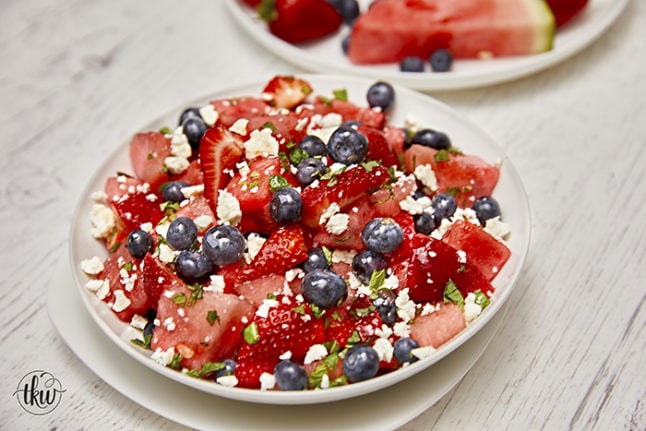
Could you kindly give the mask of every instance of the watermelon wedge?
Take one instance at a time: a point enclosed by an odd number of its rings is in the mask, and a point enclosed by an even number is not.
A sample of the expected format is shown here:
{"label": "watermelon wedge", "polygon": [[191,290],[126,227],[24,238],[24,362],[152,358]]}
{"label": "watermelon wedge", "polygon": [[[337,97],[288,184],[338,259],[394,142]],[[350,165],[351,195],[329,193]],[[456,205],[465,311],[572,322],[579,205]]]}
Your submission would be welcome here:
{"label": "watermelon wedge", "polygon": [[449,49],[455,58],[466,58],[497,57],[534,54],[551,50],[555,31],[555,21],[553,13],[544,0],[381,0],[372,4],[371,8],[358,18],[353,28],[348,49],[348,57],[354,64],[373,64],[398,62],[406,56],[417,56],[427,60],[433,51],[440,48]]}

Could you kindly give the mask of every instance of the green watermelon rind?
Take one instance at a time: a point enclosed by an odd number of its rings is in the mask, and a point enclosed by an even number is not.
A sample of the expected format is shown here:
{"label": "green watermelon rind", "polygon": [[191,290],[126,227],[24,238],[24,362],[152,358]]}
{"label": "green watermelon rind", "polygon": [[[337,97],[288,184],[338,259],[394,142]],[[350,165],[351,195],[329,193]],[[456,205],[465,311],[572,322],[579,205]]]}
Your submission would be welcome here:
{"label": "green watermelon rind", "polygon": [[534,43],[531,52],[536,54],[549,51],[553,48],[556,32],[556,21],[552,11],[548,4],[545,0],[524,0],[531,18],[531,20],[534,25]]}

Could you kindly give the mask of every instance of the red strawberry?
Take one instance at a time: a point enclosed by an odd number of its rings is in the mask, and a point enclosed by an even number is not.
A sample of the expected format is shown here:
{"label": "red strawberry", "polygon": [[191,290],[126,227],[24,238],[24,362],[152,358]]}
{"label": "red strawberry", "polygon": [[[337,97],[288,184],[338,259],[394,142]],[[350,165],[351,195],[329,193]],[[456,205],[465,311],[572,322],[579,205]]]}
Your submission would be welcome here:
{"label": "red strawberry", "polygon": [[313,316],[308,304],[298,305],[279,296],[276,305],[269,308],[266,317],[256,313],[251,324],[255,331],[246,330],[245,333],[256,332],[256,337],[252,340],[246,339],[241,346],[235,373],[238,379],[240,387],[255,388],[259,387],[259,377],[264,372],[273,373],[274,366],[280,361],[280,356],[291,351],[291,360],[300,363],[311,346],[325,342],[324,321]]}
{"label": "red strawberry", "polygon": [[271,105],[277,108],[285,108],[290,109],[302,103],[313,90],[312,86],[306,80],[292,76],[276,76],[268,82],[263,91],[263,94]]}
{"label": "red strawberry", "polygon": [[225,187],[230,178],[226,171],[232,171],[237,163],[241,160],[244,154],[244,150],[241,138],[221,125],[217,125],[207,130],[200,143],[199,153],[204,182],[204,194],[215,214],[217,207],[217,203],[219,191]]}
{"label": "red strawberry", "polygon": [[330,310],[326,314],[327,323],[326,330],[326,338],[329,340],[335,340],[341,348],[346,346],[350,338],[354,335],[358,336],[363,343],[369,343],[375,335],[374,330],[382,328],[382,321],[379,312],[372,307],[372,302],[369,297],[364,296],[356,298],[349,303],[348,301],[340,306]]}
{"label": "red strawberry", "polygon": [[358,129],[368,140],[369,143],[367,159],[377,160],[386,166],[399,166],[399,161],[389,142],[386,138],[382,131],[373,127],[364,125],[360,125]]}
{"label": "red strawberry", "polygon": [[149,222],[155,224],[159,222],[163,215],[159,205],[161,200],[157,194],[146,192],[147,188],[129,187],[129,191],[116,200],[112,200],[110,203],[118,215],[126,233],[139,228],[143,224]]}
{"label": "red strawberry", "polygon": [[271,274],[281,274],[290,269],[296,266],[307,259],[307,250],[301,228],[297,223],[289,226],[280,228],[272,233],[253,260],[250,265],[243,268],[238,272],[238,281],[240,282],[254,279]]}
{"label": "red strawberry", "polygon": [[333,6],[326,0],[263,0],[259,8],[260,17],[268,22],[270,32],[276,36],[290,43],[299,43],[317,39],[336,31],[342,23],[342,18]]}
{"label": "red strawberry", "polygon": [[384,166],[377,166],[367,170],[362,167],[356,167],[338,174],[332,180],[322,180],[317,187],[306,187],[301,194],[303,203],[302,212],[302,223],[311,228],[318,228],[321,215],[327,210],[332,203],[337,203],[342,211],[364,196],[370,191],[380,187],[390,179],[390,174]]}

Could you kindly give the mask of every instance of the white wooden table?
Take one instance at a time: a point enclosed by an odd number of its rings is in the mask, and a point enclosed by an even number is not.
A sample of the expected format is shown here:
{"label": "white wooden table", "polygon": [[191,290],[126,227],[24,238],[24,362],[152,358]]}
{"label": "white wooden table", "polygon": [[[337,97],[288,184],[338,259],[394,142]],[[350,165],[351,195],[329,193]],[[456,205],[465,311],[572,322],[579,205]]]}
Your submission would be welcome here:
{"label": "white wooden table", "polygon": [[[452,391],[401,430],[561,429],[646,430],[646,154],[646,1],[634,0],[606,35],[569,61],[528,78],[486,88],[433,94],[474,120],[498,140],[521,173],[531,202],[533,237],[526,268],[509,302],[503,326],[476,365]],[[177,430],[184,428],[137,405],[98,378],[69,351],[47,316],[46,291],[63,256],[71,215],[89,176],[111,150],[148,121],[186,101],[258,76],[301,71],[260,48],[232,22],[222,2],[189,0],[92,1],[4,0],[0,5],[0,209],[1,271],[0,328],[2,399],[0,406],[0,429]],[[67,390],[61,404],[48,415],[36,416],[23,411],[12,394],[23,375],[38,369],[51,371]]]}

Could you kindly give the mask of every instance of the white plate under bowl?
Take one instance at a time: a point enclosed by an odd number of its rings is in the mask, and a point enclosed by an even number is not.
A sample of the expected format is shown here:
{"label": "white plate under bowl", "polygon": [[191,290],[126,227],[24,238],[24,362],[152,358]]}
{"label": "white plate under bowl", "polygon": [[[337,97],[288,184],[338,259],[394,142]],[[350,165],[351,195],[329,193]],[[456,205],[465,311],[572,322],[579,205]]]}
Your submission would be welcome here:
{"label": "white plate under bowl", "polygon": [[477,60],[458,60],[454,62],[453,70],[445,73],[408,73],[399,71],[397,64],[375,65],[353,65],[341,51],[341,41],[350,29],[345,27],[335,34],[315,42],[302,45],[292,45],[272,35],[268,30],[265,22],[261,21],[254,10],[245,5],[241,0],[224,0],[231,14],[241,27],[258,43],[285,60],[299,67],[312,72],[352,74],[365,77],[382,79],[423,91],[461,89],[494,84],[512,80],[543,70],[565,60],[583,49],[604,33],[620,14],[627,4],[629,0],[590,0],[585,10],[570,22],[558,30],[552,50],[543,54],[503,58],[485,61]]}
{"label": "white plate under bowl", "polygon": [[308,405],[282,405],[254,404],[228,399],[205,393],[170,379],[162,378],[154,371],[131,358],[107,338],[93,322],[82,302],[68,262],[63,261],[49,284],[47,305],[50,319],[68,346],[85,365],[104,381],[127,398],[155,413],[182,425],[196,429],[214,431],[249,430],[302,431],[305,423],[309,431],[330,430],[330,414],[334,415],[334,430],[354,430],[391,431],[407,423],[436,403],[456,385],[475,364],[502,323],[507,305],[480,331],[450,355],[416,376],[374,393],[336,402]]}
{"label": "white plate under bowl", "polygon": [[[90,194],[103,188],[106,178],[118,172],[132,172],[126,142],[98,168],[83,194],[73,217],[70,235],[70,256],[75,281],[88,311],[110,340],[133,358],[161,375],[202,391],[232,399],[258,403],[283,404],[309,404],[336,401],[375,392],[409,378],[433,365],[472,337],[496,314],[509,296],[525,259],[529,243],[530,225],[527,198],[519,176],[500,148],[490,137],[474,124],[437,100],[403,87],[395,86],[396,102],[389,114],[389,123],[403,126],[405,118],[412,116],[420,123],[443,131],[449,134],[455,146],[467,153],[477,155],[491,162],[501,163],[501,176],[494,195],[501,205],[504,219],[513,228],[508,243],[513,255],[493,282],[496,289],[490,306],[463,331],[436,351],[432,356],[390,373],[354,384],[322,390],[300,392],[284,391],[264,391],[240,388],[231,388],[189,376],[158,364],[149,358],[150,352],[141,349],[132,344],[133,333],[129,325],[119,320],[105,304],[84,288],[87,278],[79,268],[80,261],[93,256],[107,257],[107,253],[102,243],[93,239],[89,233],[90,227],[89,213],[93,202]],[[326,75],[300,75],[313,85],[315,94],[332,96],[334,90],[345,88],[350,100],[365,106],[365,94],[373,81],[361,78]],[[214,94],[197,101],[192,101],[148,125],[144,130],[157,130],[163,126],[175,126],[180,110],[188,106],[202,106],[214,98],[241,96],[258,96],[268,79]]]}

